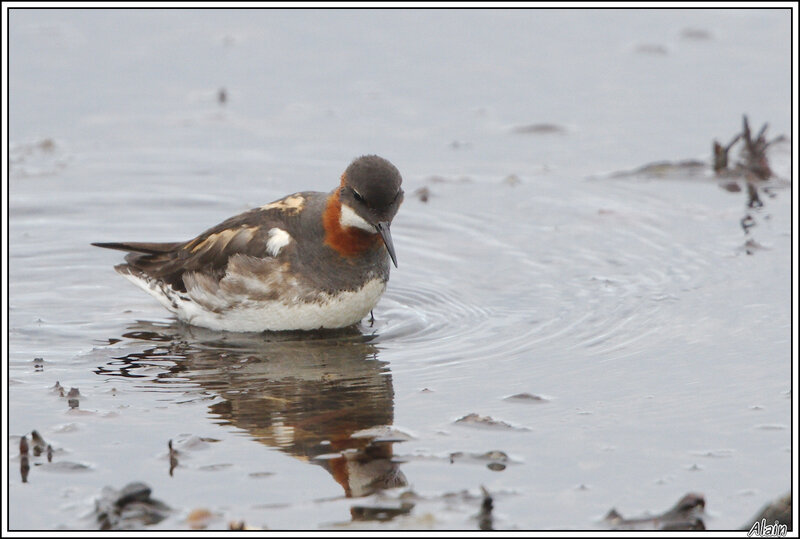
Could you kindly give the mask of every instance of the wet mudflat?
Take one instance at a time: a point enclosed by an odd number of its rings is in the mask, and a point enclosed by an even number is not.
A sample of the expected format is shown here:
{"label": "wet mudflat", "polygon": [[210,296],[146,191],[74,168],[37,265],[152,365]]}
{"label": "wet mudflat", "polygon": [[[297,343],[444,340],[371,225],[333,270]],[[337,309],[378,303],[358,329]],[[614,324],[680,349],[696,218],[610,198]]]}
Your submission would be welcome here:
{"label": "wet mudflat", "polygon": [[[791,220],[790,140],[776,141],[766,151],[772,174],[765,180],[734,172],[744,141],[730,148],[730,174],[714,174],[713,139],[726,146],[742,129],[746,112],[755,137],[764,121],[768,140],[789,132],[788,26],[782,11],[257,12],[78,12],[62,10],[15,12],[11,20],[9,287],[9,522],[11,529],[226,529],[230,526],[282,529],[585,529],[682,523],[713,529],[740,528],[766,504],[790,490]],[[352,331],[314,335],[233,334],[186,327],[111,269],[122,256],[89,247],[90,241],[175,241],[189,238],[231,215],[301,189],[330,190],[351,158],[375,152],[393,161],[403,174],[406,199],[392,227],[399,262],[374,318]]]}

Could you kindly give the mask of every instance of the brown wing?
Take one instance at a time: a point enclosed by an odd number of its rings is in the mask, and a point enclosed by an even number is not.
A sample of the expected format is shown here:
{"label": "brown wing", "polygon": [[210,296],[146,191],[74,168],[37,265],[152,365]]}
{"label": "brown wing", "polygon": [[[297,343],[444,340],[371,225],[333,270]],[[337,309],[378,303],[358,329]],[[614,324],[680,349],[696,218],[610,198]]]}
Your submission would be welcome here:
{"label": "brown wing", "polygon": [[[269,238],[269,230],[274,227],[291,228],[305,201],[305,193],[298,193],[265,206],[248,211],[233,217],[206,231],[188,242],[166,243],[144,243],[134,242],[96,243],[92,245],[130,252],[125,259],[129,267],[168,284],[174,289],[185,292],[186,288],[183,277],[186,272],[199,273],[218,282],[225,274],[231,256],[239,254],[261,259],[268,255],[266,246]],[[288,199],[293,205],[286,205]]]}

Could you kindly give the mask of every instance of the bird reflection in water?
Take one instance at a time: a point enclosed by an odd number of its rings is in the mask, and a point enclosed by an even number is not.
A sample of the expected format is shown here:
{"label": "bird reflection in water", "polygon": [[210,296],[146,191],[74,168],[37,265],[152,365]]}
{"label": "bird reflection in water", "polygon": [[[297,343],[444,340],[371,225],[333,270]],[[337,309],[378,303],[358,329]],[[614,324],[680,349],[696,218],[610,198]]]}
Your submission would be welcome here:
{"label": "bird reflection in water", "polygon": [[210,406],[210,411],[226,424],[245,430],[256,440],[298,458],[323,466],[342,487],[347,498],[366,496],[380,490],[408,485],[393,456],[393,444],[402,440],[393,435],[393,386],[388,364],[377,359],[377,348],[371,343],[372,337],[352,328],[321,333],[238,333],[216,332],[177,323],[159,325],[140,321],[122,337],[135,343],[152,343],[152,347],[118,358],[97,370],[98,374],[117,376],[153,376],[136,373],[139,369],[157,365],[168,370],[158,375],[153,383],[165,383],[174,378],[182,383],[188,381],[224,399]]}

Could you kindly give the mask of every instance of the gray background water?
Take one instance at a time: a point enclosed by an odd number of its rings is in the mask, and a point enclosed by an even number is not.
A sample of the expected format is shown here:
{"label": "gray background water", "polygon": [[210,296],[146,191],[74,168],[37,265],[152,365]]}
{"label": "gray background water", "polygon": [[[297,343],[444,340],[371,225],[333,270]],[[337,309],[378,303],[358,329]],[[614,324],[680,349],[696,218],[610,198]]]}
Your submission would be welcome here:
{"label": "gray background water", "polygon": [[[745,193],[723,191],[707,170],[661,178],[611,175],[660,160],[710,159],[711,139],[727,142],[740,129],[743,112],[773,137],[790,131],[790,18],[787,10],[148,10],[13,10],[9,17],[9,198],[9,524],[12,529],[93,527],[91,510],[103,487],[144,480],[175,511],[156,528],[187,528],[190,510],[211,510],[210,527],[225,527],[230,519],[275,529],[345,527],[476,528],[481,484],[495,496],[494,526],[501,528],[595,528],[612,505],[627,517],[663,511],[689,491],[706,497],[705,526],[720,529],[742,526],[763,504],[791,488],[790,145],[775,144],[769,157],[779,180],[762,210],[747,210]],[[229,216],[296,190],[331,190],[353,156],[378,152],[402,170],[407,198],[392,227],[399,265],[363,339],[276,342],[195,331],[176,324],[158,304],[112,271],[122,256],[89,247],[91,241],[188,239]],[[357,430],[388,425],[407,441],[394,444],[390,473],[404,475],[407,486],[352,498],[327,463]],[[17,442],[34,428],[56,449],[52,463],[35,458],[26,484],[20,480]],[[411,514],[386,522],[351,520],[351,506],[389,504],[416,493]],[[482,453],[501,450],[511,460],[501,472],[452,453]],[[56,381],[83,394],[77,410],[50,390]],[[489,416],[514,428],[455,424],[469,413]],[[167,449],[170,438],[183,453],[171,477]],[[552,123],[554,133],[516,133],[515,127]],[[543,404],[504,399],[523,391],[545,397]],[[355,492],[367,468],[350,472],[350,494]],[[739,221],[749,213],[756,224],[746,236]],[[423,186],[431,192],[426,203],[413,193]],[[749,238],[761,246],[748,255],[744,247]]]}

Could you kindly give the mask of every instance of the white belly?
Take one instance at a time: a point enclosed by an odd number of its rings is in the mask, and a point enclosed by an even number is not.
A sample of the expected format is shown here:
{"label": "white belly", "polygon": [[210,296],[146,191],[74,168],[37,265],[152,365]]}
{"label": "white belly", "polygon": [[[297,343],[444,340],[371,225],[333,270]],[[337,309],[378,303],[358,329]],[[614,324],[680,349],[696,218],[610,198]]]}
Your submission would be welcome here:
{"label": "white belly", "polygon": [[217,330],[244,332],[329,329],[346,327],[358,323],[374,308],[386,288],[386,282],[380,279],[369,280],[362,288],[355,291],[342,292],[336,296],[322,294],[317,301],[288,303],[282,300],[264,301],[243,300],[217,312],[208,309],[191,299],[188,295],[176,292],[165,284],[151,280],[147,281],[128,273],[122,273],[126,278],[153,296],[182,320],[190,324]]}

